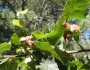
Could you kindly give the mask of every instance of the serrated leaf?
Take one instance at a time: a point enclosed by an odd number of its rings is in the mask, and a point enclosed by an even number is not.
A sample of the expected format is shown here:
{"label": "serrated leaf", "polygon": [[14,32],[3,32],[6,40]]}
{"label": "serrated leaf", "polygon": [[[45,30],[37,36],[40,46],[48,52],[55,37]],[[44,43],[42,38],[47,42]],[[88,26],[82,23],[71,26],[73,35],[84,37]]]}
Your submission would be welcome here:
{"label": "serrated leaf", "polygon": [[3,51],[7,50],[10,50],[11,47],[10,44],[9,44],[6,42],[2,43],[0,45],[0,55]]}
{"label": "serrated leaf", "polygon": [[85,18],[87,14],[88,10],[88,5],[90,4],[90,0],[68,0],[67,5],[64,7],[62,15],[64,15],[67,19],[68,21],[72,19],[72,18],[81,19]]}
{"label": "serrated leaf", "polygon": [[65,61],[62,61],[62,60],[54,50],[53,48],[52,50],[52,46],[47,42],[40,42],[38,43],[34,46],[37,46],[35,47],[43,51],[47,51],[48,52],[54,57],[55,57],[63,63]]}
{"label": "serrated leaf", "polygon": [[24,27],[24,22],[21,20],[13,20],[12,23],[17,26],[22,27]]}

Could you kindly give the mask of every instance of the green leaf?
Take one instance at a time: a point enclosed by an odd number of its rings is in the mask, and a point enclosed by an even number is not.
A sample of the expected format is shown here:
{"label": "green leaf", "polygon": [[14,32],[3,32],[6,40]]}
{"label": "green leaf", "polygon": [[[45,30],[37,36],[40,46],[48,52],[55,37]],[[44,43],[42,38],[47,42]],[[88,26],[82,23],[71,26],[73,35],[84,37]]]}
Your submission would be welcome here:
{"label": "green leaf", "polygon": [[3,58],[5,59],[0,59],[0,65],[6,62],[9,58]]}
{"label": "green leaf", "polygon": [[57,44],[60,39],[63,35],[64,33],[64,29],[62,25],[63,24],[65,20],[64,21],[64,17],[60,17],[56,24],[55,25],[54,29],[49,33],[47,34],[47,38],[50,44],[55,45]]}
{"label": "green leaf", "polygon": [[7,50],[10,50],[11,47],[10,44],[9,44],[6,42],[2,43],[0,45],[0,55],[3,51]]}
{"label": "green leaf", "polygon": [[19,30],[11,36],[11,42],[16,45],[21,45],[20,39],[25,33],[23,29],[21,29]]}
{"label": "green leaf", "polygon": [[27,67],[27,63],[26,63],[23,61],[21,61],[18,65],[18,66],[23,67]]}
{"label": "green leaf", "polygon": [[82,70],[90,70],[90,65],[88,64],[84,64],[81,69]]}
{"label": "green leaf", "polygon": [[49,33],[49,30],[47,26],[46,26],[42,32],[45,34]]}
{"label": "green leaf", "polygon": [[17,34],[18,33],[14,33],[11,38],[11,42],[16,45],[21,45],[20,38]]}
{"label": "green leaf", "polygon": [[81,69],[83,67],[84,63],[80,60],[75,60],[77,61],[74,60],[70,63],[74,63],[77,67],[77,68]]}
{"label": "green leaf", "polygon": [[62,16],[63,14],[67,19],[68,21],[72,19],[72,18],[81,19],[85,18],[87,14],[88,10],[88,5],[90,4],[90,0],[68,0],[67,4],[63,10]]}
{"label": "green leaf", "polygon": [[44,56],[43,55],[40,51],[37,51],[33,52],[33,53],[38,60],[41,61],[41,60]]}
{"label": "green leaf", "polygon": [[18,64],[16,59],[14,59],[9,62],[7,70],[17,70],[17,68]]}
{"label": "green leaf", "polygon": [[65,62],[63,63],[67,63],[70,58],[70,56],[67,52],[66,54],[66,51],[62,51],[57,47],[54,48],[54,49],[61,59],[63,61]]}
{"label": "green leaf", "polygon": [[82,22],[82,26],[81,24],[80,29],[81,31],[84,27],[86,23],[84,19]]}
{"label": "green leaf", "polygon": [[35,30],[32,34],[32,36],[33,36],[37,39],[39,39],[46,38],[46,37],[43,32],[39,32],[38,29],[36,32]]}
{"label": "green leaf", "polygon": [[33,70],[36,70],[35,65],[39,65],[36,61],[32,59],[33,60],[28,63],[29,67]]}
{"label": "green leaf", "polygon": [[79,40],[80,32],[76,32],[72,34],[74,39],[77,41]]}
{"label": "green leaf", "polygon": [[51,55],[55,57],[63,63],[65,61],[62,61],[62,60],[54,50],[51,45],[47,42],[40,42],[38,43],[34,46],[37,46],[35,47],[43,51],[49,52]]}
{"label": "green leaf", "polygon": [[6,62],[0,65],[0,70],[7,70],[8,66],[8,62]]}
{"label": "green leaf", "polygon": [[18,53],[23,49],[18,49],[17,48],[16,53]]}
{"label": "green leaf", "polygon": [[77,70],[77,66],[73,63],[70,63],[70,62],[66,65],[68,66],[68,70]]}
{"label": "green leaf", "polygon": [[12,21],[13,24],[20,27],[24,27],[24,22],[21,20],[16,20],[16,19]]}
{"label": "green leaf", "polygon": [[17,64],[18,66],[17,60],[13,59],[10,61],[8,61],[0,65],[0,70],[17,70]]}

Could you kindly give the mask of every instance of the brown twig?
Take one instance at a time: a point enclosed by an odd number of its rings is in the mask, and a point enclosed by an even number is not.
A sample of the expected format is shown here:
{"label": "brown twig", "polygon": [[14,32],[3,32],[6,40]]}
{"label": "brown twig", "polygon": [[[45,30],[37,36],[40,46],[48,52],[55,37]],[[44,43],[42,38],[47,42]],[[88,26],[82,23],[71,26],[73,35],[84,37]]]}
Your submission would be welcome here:
{"label": "brown twig", "polygon": [[77,41],[75,39],[76,42],[82,50],[84,50],[83,46]]}
{"label": "brown twig", "polygon": [[76,50],[75,52],[75,50],[71,51],[65,51],[69,54],[71,54],[83,52],[90,52],[90,49],[84,49],[82,50],[81,48],[80,50]]}
{"label": "brown twig", "polygon": [[40,62],[32,52],[28,49],[26,50],[30,53],[28,54],[31,54],[35,60],[39,63],[40,63]]}
{"label": "brown twig", "polygon": [[13,58],[20,57],[24,57],[28,55],[26,54],[22,54],[24,55],[0,55],[0,58]]}
{"label": "brown twig", "polygon": [[0,58],[14,58],[18,55],[0,55]]}

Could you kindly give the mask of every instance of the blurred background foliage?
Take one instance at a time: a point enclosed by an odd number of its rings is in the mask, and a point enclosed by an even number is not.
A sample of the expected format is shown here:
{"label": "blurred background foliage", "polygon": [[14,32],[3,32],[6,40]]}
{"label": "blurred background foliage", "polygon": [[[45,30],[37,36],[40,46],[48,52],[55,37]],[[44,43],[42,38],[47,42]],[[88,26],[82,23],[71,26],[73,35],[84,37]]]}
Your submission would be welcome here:
{"label": "blurred background foliage", "polygon": [[[18,29],[19,29],[19,28],[13,25],[12,22],[13,19],[22,19],[25,23],[25,27],[29,29],[28,30],[30,31],[30,33],[37,29],[40,30],[44,29],[45,26],[48,26],[49,29],[52,29],[59,16],[62,14],[62,10],[67,2],[67,0],[0,0],[0,43],[4,42],[5,41],[9,41],[12,34]],[[82,31],[80,38],[80,42],[82,46],[83,45],[84,48],[90,48],[89,45],[90,47],[89,41],[90,43],[90,25],[89,27],[90,19],[90,10],[88,10],[88,14],[86,18],[87,23],[86,24],[83,30]],[[79,49],[79,47],[77,43],[73,40],[72,40],[67,44],[67,48],[70,50],[75,50]],[[28,10],[27,14],[24,15],[20,14],[20,16],[17,16],[17,13],[20,11],[26,10],[24,9],[28,9]],[[80,25],[80,21],[73,19],[70,22],[71,24],[75,24]],[[72,55],[74,56],[77,56],[78,57],[79,54],[79,57],[82,57],[80,58],[85,57],[81,55],[85,54],[83,55],[86,55],[84,56],[89,55],[88,53],[82,53],[75,55],[77,54]]]}
{"label": "blurred background foliage", "polygon": [[[13,26],[11,21],[14,19],[22,19],[25,23],[25,27],[28,28],[30,32],[31,32],[37,29],[42,30],[46,25],[49,26],[50,30],[52,28],[54,24],[57,20],[60,15],[61,15],[62,9],[66,3],[66,0],[0,0],[0,43],[5,41],[9,41],[10,37],[12,34],[13,33],[19,28],[14,26]],[[17,15],[17,12],[25,10],[25,9],[29,9],[28,10],[27,14],[23,15],[20,14],[19,18]]]}

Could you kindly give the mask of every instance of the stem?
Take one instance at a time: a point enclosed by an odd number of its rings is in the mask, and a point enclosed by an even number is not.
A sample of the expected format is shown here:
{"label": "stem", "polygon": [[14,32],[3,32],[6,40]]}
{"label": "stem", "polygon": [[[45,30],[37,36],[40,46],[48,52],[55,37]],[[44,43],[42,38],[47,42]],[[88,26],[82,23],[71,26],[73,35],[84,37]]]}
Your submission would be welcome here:
{"label": "stem", "polygon": [[77,41],[75,39],[76,42],[82,50],[84,50],[83,46]]}
{"label": "stem", "polygon": [[13,58],[20,57],[24,57],[28,55],[26,54],[22,54],[24,55],[0,55],[0,58]]}
{"label": "stem", "polygon": [[[20,57],[24,57],[28,55],[26,54],[22,54],[24,55],[0,55],[0,58],[13,58]],[[90,52],[90,49],[82,49],[84,50],[81,49],[79,50],[67,51],[65,51],[69,54],[79,53],[84,52]],[[40,61],[32,54],[30,50],[27,51],[40,63]]]}
{"label": "stem", "polygon": [[28,48],[27,50],[33,57],[40,65],[40,62],[35,56]]}
{"label": "stem", "polygon": [[80,50],[76,50],[75,52],[75,50],[71,51],[65,51],[69,54],[77,53],[84,52],[90,52],[90,49],[84,49],[82,50],[81,48]]}

